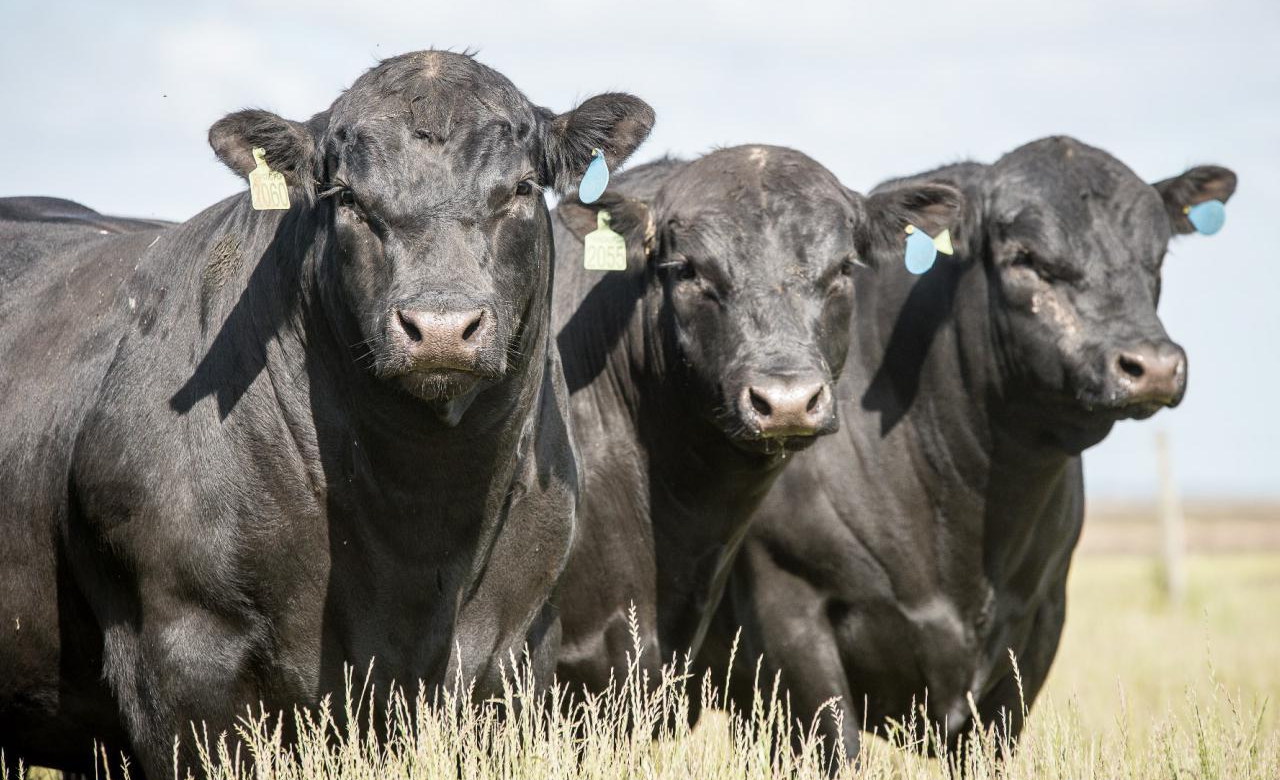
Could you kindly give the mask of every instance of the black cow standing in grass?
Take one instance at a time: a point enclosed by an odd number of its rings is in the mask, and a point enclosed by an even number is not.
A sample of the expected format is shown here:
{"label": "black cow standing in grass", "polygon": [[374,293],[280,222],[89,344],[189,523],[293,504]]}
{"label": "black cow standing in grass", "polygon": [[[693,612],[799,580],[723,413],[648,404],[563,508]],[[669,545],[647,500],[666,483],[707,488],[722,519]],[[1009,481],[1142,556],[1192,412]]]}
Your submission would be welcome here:
{"label": "black cow standing in grass", "polygon": [[[665,159],[623,174],[591,208],[570,200],[556,209],[559,264],[554,315],[571,395],[574,430],[585,475],[578,533],[557,598],[565,629],[557,675],[572,686],[603,690],[614,671],[620,678],[632,647],[627,610],[635,604],[644,666],[650,671],[697,646],[716,605],[748,521],[790,455],[838,428],[832,391],[849,347],[855,265],[901,254],[908,222],[939,232],[959,213],[960,194],[947,185],[920,184],[868,198],[845,189],[829,171],[799,152],[770,145],[723,149],[689,162]],[[613,228],[627,237],[630,269],[603,275],[582,268],[582,235],[595,229],[600,208],[610,211]]]}
{"label": "black cow standing in grass", "polygon": [[1186,355],[1167,335],[1156,313],[1161,268],[1171,235],[1192,232],[1183,209],[1209,199],[1228,200],[1236,177],[1223,167],[1200,167],[1150,186],[1107,153],[1060,136],[1027,144],[991,165],[963,164],[884,184],[875,192],[886,193],[927,181],[950,182],[964,190],[966,207],[956,232],[956,257],[915,278],[898,264],[860,277],[851,356],[838,391],[843,429],[796,458],[762,505],[704,649],[702,663],[723,674],[734,635],[742,627],[734,693],[739,706],[748,706],[755,661],[763,654],[765,683],[777,672],[797,714],[807,719],[827,698],[840,696],[844,733],[824,718],[826,744],[857,754],[861,724],[876,728],[926,703],[930,725],[945,731],[954,747],[971,726],[970,693],[984,725],[1000,724],[1006,711],[1014,736],[1022,728],[1021,702],[1008,652],[1016,653],[1026,704],[1036,699],[1056,651],[1065,613],[1065,581],[1084,513],[1080,452],[1102,440],[1118,420],[1147,417],[1181,400],[1187,380]]}
{"label": "black cow standing in grass", "polygon": [[429,50],[386,60],[366,73],[327,110],[304,123],[256,110],[232,114],[213,125],[209,140],[222,161],[243,176],[255,167],[254,148],[288,180],[292,209],[256,212],[243,192],[172,228],[121,225],[123,235],[45,204],[12,203],[0,228],[0,655],[0,743],[7,759],[85,770],[95,739],[130,753],[153,779],[170,772],[174,739],[195,719],[217,733],[250,705],[287,708],[341,688],[344,664],[373,667],[379,684],[476,680],[479,697],[495,691],[501,665],[528,642],[539,667],[549,672],[558,627],[545,599],[563,568],[573,531],[578,473],[568,434],[568,400],[551,327],[552,231],[542,189],[572,190],[598,148],[613,165],[626,158],[650,131],[653,111],[635,97],[607,93],[559,116],[530,103],[506,78],[466,56]]}

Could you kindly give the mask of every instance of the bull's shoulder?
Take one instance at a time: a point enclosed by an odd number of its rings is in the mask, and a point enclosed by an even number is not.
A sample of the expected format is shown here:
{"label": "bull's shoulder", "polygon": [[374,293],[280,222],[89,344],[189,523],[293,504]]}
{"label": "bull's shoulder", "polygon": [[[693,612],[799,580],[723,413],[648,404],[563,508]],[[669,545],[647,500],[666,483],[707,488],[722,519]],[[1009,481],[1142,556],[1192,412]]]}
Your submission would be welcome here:
{"label": "bull's shoulder", "polygon": [[29,295],[60,269],[74,265],[81,254],[86,240],[97,238],[99,234],[85,231],[81,228],[51,222],[18,220],[14,221],[0,220],[0,303]]}
{"label": "bull's shoulder", "polygon": [[667,180],[679,170],[688,165],[688,161],[668,156],[627,169],[613,178],[611,188],[630,197],[652,200]]}

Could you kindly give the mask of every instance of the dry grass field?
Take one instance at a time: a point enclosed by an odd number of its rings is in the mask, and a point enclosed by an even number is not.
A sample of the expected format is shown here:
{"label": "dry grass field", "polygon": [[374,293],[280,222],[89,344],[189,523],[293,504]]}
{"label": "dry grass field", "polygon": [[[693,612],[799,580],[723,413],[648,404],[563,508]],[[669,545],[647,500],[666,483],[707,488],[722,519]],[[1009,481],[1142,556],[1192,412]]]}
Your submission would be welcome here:
{"label": "dry grass field", "polygon": [[[1067,631],[1047,687],[1015,752],[995,733],[976,736],[963,757],[921,758],[903,733],[867,741],[859,768],[847,767],[842,776],[865,778],[948,778],[959,763],[970,778],[1168,778],[1275,779],[1280,773],[1280,551],[1270,542],[1280,524],[1278,514],[1237,508],[1188,510],[1192,553],[1187,560],[1188,588],[1181,604],[1172,604],[1162,593],[1151,541],[1154,525],[1143,511],[1110,509],[1093,515],[1072,573]],[[796,757],[786,748],[793,730],[811,721],[778,702],[764,702],[752,713],[717,713],[692,730],[680,724],[691,694],[716,702],[714,690],[670,677],[652,695],[634,678],[619,694],[581,703],[566,716],[556,707],[524,707],[516,718],[507,718],[525,685],[516,678],[505,701],[463,708],[450,701],[392,701],[390,738],[378,744],[365,738],[359,728],[336,728],[327,708],[301,716],[302,738],[296,749],[281,748],[276,718],[247,718],[240,730],[248,747],[238,754],[215,734],[207,735],[200,773],[227,780],[346,778],[771,778],[824,776],[812,752]],[[367,722],[369,702],[356,680],[349,708],[356,722]],[[632,722],[661,735],[655,740],[632,738],[622,724]]]}

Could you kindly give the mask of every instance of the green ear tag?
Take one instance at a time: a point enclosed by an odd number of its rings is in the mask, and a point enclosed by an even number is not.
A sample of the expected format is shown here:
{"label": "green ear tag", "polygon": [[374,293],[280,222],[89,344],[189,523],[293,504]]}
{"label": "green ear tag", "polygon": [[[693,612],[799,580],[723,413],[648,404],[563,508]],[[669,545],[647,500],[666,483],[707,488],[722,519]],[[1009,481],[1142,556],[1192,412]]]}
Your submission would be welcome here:
{"label": "green ear tag", "polygon": [[288,188],[283,174],[270,168],[265,159],[265,149],[255,147],[252,151],[257,164],[256,168],[248,176],[250,187],[252,207],[256,210],[286,210],[290,208]]}
{"label": "green ear tag", "polygon": [[603,209],[597,212],[597,229],[587,234],[584,239],[584,268],[590,270],[611,271],[627,269],[627,253],[624,237],[610,229],[611,214]]}

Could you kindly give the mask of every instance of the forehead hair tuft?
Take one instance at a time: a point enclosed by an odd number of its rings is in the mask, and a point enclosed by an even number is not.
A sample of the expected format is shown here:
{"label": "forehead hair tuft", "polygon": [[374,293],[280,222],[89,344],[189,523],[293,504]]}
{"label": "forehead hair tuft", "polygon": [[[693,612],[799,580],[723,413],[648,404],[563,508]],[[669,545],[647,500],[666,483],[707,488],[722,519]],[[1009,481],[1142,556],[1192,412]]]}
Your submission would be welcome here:
{"label": "forehead hair tuft", "polygon": [[441,71],[440,53],[436,51],[426,51],[421,53],[422,75],[428,79],[436,77]]}
{"label": "forehead hair tuft", "polygon": [[371,126],[390,121],[402,122],[436,139],[446,139],[455,128],[482,125],[491,120],[508,123],[515,127],[532,122],[535,112],[526,98],[505,76],[477,61],[471,52],[428,50],[404,54],[384,59],[364,73],[335,101],[329,113],[329,127],[335,131],[345,127]]}

